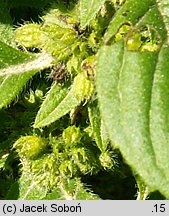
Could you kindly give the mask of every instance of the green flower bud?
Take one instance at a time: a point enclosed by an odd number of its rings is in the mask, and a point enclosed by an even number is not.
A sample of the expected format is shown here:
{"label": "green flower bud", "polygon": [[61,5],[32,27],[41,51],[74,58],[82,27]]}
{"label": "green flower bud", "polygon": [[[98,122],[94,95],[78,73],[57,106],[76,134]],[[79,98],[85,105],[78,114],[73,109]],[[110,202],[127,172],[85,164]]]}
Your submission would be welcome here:
{"label": "green flower bud", "polygon": [[45,35],[51,39],[56,40],[62,39],[60,38],[63,36],[65,28],[63,28],[60,26],[54,23],[45,23],[41,28],[41,29],[45,34]]}
{"label": "green flower bud", "polygon": [[76,42],[78,38],[77,36],[77,32],[73,29],[68,27],[63,27],[58,24],[50,22],[46,23],[43,24],[45,25],[33,24],[26,24],[16,30],[15,38],[18,43],[27,48],[33,48],[35,47],[46,51],[47,52],[51,53],[53,56],[57,57],[57,61],[61,61],[66,59],[72,52],[72,46],[77,43]]}
{"label": "green flower bud", "polygon": [[76,163],[84,163],[88,161],[87,149],[83,147],[75,147],[77,148],[72,148],[71,150],[72,154],[71,152],[73,159],[73,161]]}
{"label": "green flower bud", "polygon": [[36,160],[34,160],[31,164],[31,171],[34,173],[43,173],[48,172],[55,173],[55,171],[58,175],[58,167],[56,163],[56,159],[54,154],[47,154],[45,155],[44,155],[40,158]]}
{"label": "green flower bud", "polygon": [[161,45],[161,38],[157,31],[149,26],[146,25],[132,30],[128,32],[128,33],[126,36],[126,45],[128,50],[134,51],[138,51],[138,50],[142,52],[145,51],[153,52],[159,50],[159,49]]}
{"label": "green flower bud", "polygon": [[132,26],[131,27],[131,23],[127,23],[123,25],[122,25],[119,30],[116,34],[115,36],[115,40],[116,42],[121,40],[125,37],[123,36],[126,36],[127,32],[128,33]]}
{"label": "green flower bud", "polygon": [[31,104],[35,103],[36,100],[34,91],[31,89],[30,88],[30,93],[23,98],[27,101],[27,102]]}
{"label": "green flower bud", "polygon": [[92,80],[96,79],[95,78],[96,73],[95,69],[96,65],[96,61],[94,60],[96,60],[96,56],[90,56],[84,60],[81,65],[82,70],[83,70],[85,75],[87,79]]}
{"label": "green flower bud", "polygon": [[89,36],[88,38],[88,42],[89,46],[93,48],[93,49],[96,48],[94,49],[99,48],[100,42],[99,44],[100,40],[99,42],[100,37],[99,39],[96,32],[92,32]]}
{"label": "green flower bud", "polygon": [[127,49],[131,51],[135,51],[139,50],[140,46],[141,48],[142,43],[141,38],[141,34],[138,32],[133,33],[130,37],[130,34],[127,38],[126,43]]}
{"label": "green flower bud", "polygon": [[46,140],[40,137],[36,136],[25,136],[20,138],[14,143],[14,147],[18,153],[21,159],[24,158],[29,159],[27,160],[32,160],[36,159],[46,150],[47,144]]}
{"label": "green flower bud", "polygon": [[75,77],[74,81],[72,89],[73,88],[74,95],[79,101],[80,102],[85,101],[89,101],[93,95],[95,90],[94,84],[92,80],[87,79],[84,73],[80,73]]}
{"label": "green flower bud", "polygon": [[38,178],[39,179],[42,185],[47,186],[50,188],[51,188],[56,185],[56,184],[58,180],[59,173],[58,164],[54,154],[47,154],[40,158],[31,162],[30,167],[30,173],[32,173],[35,177],[36,175],[36,179],[38,182]]}
{"label": "green flower bud", "polygon": [[26,24],[16,29],[15,36],[16,41],[24,47],[29,48],[35,48],[33,47],[41,48],[41,47],[45,40],[45,36],[43,32],[40,29],[41,26],[38,24],[32,23],[34,24]]}
{"label": "green flower bud", "polygon": [[[61,31],[62,34],[60,36],[60,32],[59,35],[58,35],[57,30],[55,33],[55,28],[52,30],[51,28],[50,31],[48,33],[48,40],[45,41],[43,45],[43,49],[48,52],[50,53],[57,58],[57,61],[62,61],[66,59],[67,57],[71,55],[72,51],[72,47],[74,44],[75,43],[76,45],[77,39],[77,35],[75,31],[71,29],[67,28],[63,28],[59,27],[58,31]],[[53,33],[50,32],[53,31]],[[52,36],[52,37],[50,36],[51,34]],[[58,36],[58,38],[56,37]]]}
{"label": "green flower bud", "polygon": [[64,175],[72,177],[72,176],[76,174],[77,170],[77,169],[74,163],[70,160],[67,160],[63,161],[59,167],[59,170],[62,175],[64,174]]}
{"label": "green flower bud", "polygon": [[89,50],[89,44],[86,42],[82,42],[79,47],[80,49],[80,53],[81,59],[84,59],[93,54],[93,50],[92,52],[90,48]]}
{"label": "green flower bud", "polygon": [[68,61],[66,65],[67,67],[68,72],[72,75],[77,75],[78,71],[79,71],[80,65],[79,58],[74,56],[74,54]]}
{"label": "green flower bud", "polygon": [[90,173],[97,173],[99,170],[99,161],[97,159],[97,154],[93,153],[90,149],[86,149],[85,147],[77,147],[75,148],[71,148],[72,159],[73,161],[78,167],[81,173],[85,174]]}
{"label": "green flower bud", "polygon": [[55,155],[57,159],[63,158],[64,156],[64,147],[63,143],[62,143],[58,141],[56,141],[53,145],[53,152]]}
{"label": "green flower bud", "polygon": [[62,44],[66,45],[64,46],[69,46],[73,44],[74,44],[75,40],[77,40],[77,34],[74,30],[67,28],[65,28],[63,32],[64,33],[61,39]]}
{"label": "green flower bud", "polygon": [[71,145],[79,143],[81,139],[81,135],[80,128],[79,128],[75,126],[70,126],[64,130],[62,136],[65,143],[69,145],[71,144]]}
{"label": "green flower bud", "polygon": [[101,164],[104,168],[105,169],[110,169],[114,166],[115,162],[114,159],[113,159],[111,154],[109,153],[111,152],[105,151],[107,152],[102,152],[99,157],[99,159],[101,163]]}
{"label": "green flower bud", "polygon": [[36,100],[38,97],[39,100],[43,98],[44,94],[42,90],[41,89],[37,89],[35,90],[35,94]]}

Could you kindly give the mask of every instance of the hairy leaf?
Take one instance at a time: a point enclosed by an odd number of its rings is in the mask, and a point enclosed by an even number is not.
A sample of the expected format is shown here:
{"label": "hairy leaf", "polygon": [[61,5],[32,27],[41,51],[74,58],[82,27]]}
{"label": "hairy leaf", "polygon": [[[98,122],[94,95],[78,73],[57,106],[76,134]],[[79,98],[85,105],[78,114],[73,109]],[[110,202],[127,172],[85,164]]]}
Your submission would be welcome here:
{"label": "hairy leaf", "polygon": [[[56,83],[55,82],[47,94],[45,99],[41,106],[41,108],[39,110],[35,120],[34,127],[40,127],[44,124],[40,122],[42,122],[46,119],[47,119],[50,117],[48,117],[56,108],[63,99],[64,99],[68,92],[68,89],[66,87],[64,88]],[[49,119],[49,123],[47,124],[50,124],[50,119]]]}
{"label": "hairy leaf", "polygon": [[169,48],[164,45],[161,50],[159,54],[158,61],[158,65],[157,63],[156,68],[152,90],[151,102],[150,119],[150,124],[151,138],[155,153],[156,157],[156,162],[159,167],[165,174],[168,180],[169,178],[169,164],[168,160],[169,156],[169,144],[168,146],[169,140],[169,102],[168,98],[169,92],[169,79],[168,75],[169,69],[168,71],[169,53]]}
{"label": "hairy leaf", "polygon": [[[42,107],[39,111],[37,117],[36,116],[34,127],[37,128],[46,126],[52,123],[68,113],[74,108],[79,105],[79,102],[74,95],[73,91],[72,90],[65,96],[66,91],[63,91],[59,92],[59,87],[55,86],[53,86],[53,87],[49,93]],[[53,95],[56,94],[56,95],[54,98]],[[58,96],[59,94],[59,98]]]}
{"label": "hairy leaf", "polygon": [[36,116],[34,127],[37,128],[46,126],[52,123],[68,113],[73,109],[75,108],[83,102],[87,102],[93,95],[94,91],[94,87],[93,82],[87,79],[83,73],[79,73],[75,78],[73,83],[69,92],[67,91],[62,87],[55,84],[51,89],[47,97],[38,113],[37,118]]}
{"label": "hairy leaf", "polygon": [[97,195],[93,194],[85,189],[83,184],[81,182],[79,178],[76,178],[72,179],[68,179],[62,182],[52,192],[42,199],[49,200],[85,200],[99,200],[99,198]]}
{"label": "hairy leaf", "polygon": [[0,45],[0,100],[0,108],[6,106],[15,98],[25,85],[26,83],[33,75],[41,70],[50,66],[53,59],[49,54],[41,54],[35,55],[24,53],[13,48],[1,42]]}
{"label": "hairy leaf", "polygon": [[39,182],[33,174],[32,175],[27,173],[23,173],[19,181],[19,195],[18,199],[21,200],[33,200],[37,199],[38,200],[42,199],[46,195],[48,191],[47,187],[41,185],[41,181],[44,181],[42,176],[42,180],[39,179]]}
{"label": "hairy leaf", "polygon": [[[105,35],[105,41],[108,42],[118,31],[122,24],[130,22],[134,30],[134,24],[140,29],[144,26],[154,29],[161,44],[156,50],[142,51],[131,49],[134,51],[128,51],[127,40],[133,34],[131,30],[124,40],[109,46],[103,46],[100,50],[98,55],[97,76],[97,90],[101,113],[104,122],[113,145],[119,147],[124,157],[133,169],[133,171],[139,174],[145,183],[149,186],[150,190],[158,190],[168,198],[169,196],[169,174],[169,162],[168,164],[169,150],[168,146],[169,134],[168,121],[169,117],[168,106],[169,81],[168,76],[168,61],[169,49],[166,43],[168,27],[168,19],[166,10],[168,7],[168,2],[164,1],[138,1],[128,0],[117,12]],[[133,46],[139,45],[134,40],[134,36],[132,39]]]}
{"label": "hairy leaf", "polygon": [[107,145],[108,143],[106,138],[107,138],[105,134],[105,132],[103,132],[104,126],[102,121],[101,120],[100,113],[98,108],[97,103],[94,103],[90,104],[90,105],[88,109],[89,115],[89,119],[92,127],[93,135],[94,138],[97,145],[101,152],[105,152],[106,148],[107,150]]}
{"label": "hairy leaf", "polygon": [[[168,166],[167,152],[165,158],[163,158],[163,148],[165,145],[163,140],[158,135],[158,141],[154,139],[156,132],[153,127],[160,127],[163,133],[167,136],[166,128],[163,129],[164,119],[162,112],[167,116],[166,108],[160,109],[159,102],[151,102],[152,89],[154,78],[154,73],[156,76],[156,71],[161,70],[160,62],[158,62],[158,52],[133,52],[125,50],[123,43],[119,42],[111,46],[106,46],[102,47],[98,55],[97,78],[97,88],[101,112],[103,118],[111,140],[113,143],[119,147],[126,160],[131,166],[142,178],[151,189],[152,190],[159,190],[169,198],[169,188],[168,183],[169,179],[165,174],[168,170],[161,167],[166,163],[165,168],[169,167]],[[150,111],[153,114],[154,118],[158,123],[150,119]],[[150,122],[152,122],[151,127],[154,131],[153,134],[150,128]],[[157,111],[161,112],[156,116]],[[162,115],[160,120],[158,116]],[[168,148],[164,150],[168,152]]]}
{"label": "hairy leaf", "polygon": [[157,2],[158,8],[162,16],[163,21],[165,25],[166,31],[167,29],[167,35],[168,39],[167,41],[169,45],[169,1],[167,0],[156,0]]}
{"label": "hairy leaf", "polygon": [[95,16],[99,10],[106,0],[91,0],[93,1],[85,0],[81,0],[80,2],[81,12],[80,10],[81,22],[81,26],[82,28],[86,27]]}

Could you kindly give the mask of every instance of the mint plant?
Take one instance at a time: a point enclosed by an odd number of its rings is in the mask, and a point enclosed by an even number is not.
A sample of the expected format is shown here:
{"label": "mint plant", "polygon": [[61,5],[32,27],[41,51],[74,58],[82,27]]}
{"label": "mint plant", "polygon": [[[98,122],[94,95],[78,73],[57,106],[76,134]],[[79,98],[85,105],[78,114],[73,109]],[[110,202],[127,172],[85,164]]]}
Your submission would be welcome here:
{"label": "mint plant", "polygon": [[[167,10],[169,6],[169,2],[165,0],[144,0],[140,1],[132,0],[101,0],[97,1],[79,0],[63,1],[59,0],[23,1],[17,0],[13,1],[7,0],[0,3],[2,9],[0,13],[0,31],[1,35],[0,46],[0,131],[1,135],[0,142],[0,199],[100,199],[109,198],[108,194],[99,192],[97,188],[97,180],[92,184],[92,178],[101,179],[104,173],[103,188],[108,175],[109,177],[108,188],[110,193],[122,191],[120,181],[127,178],[129,184],[134,181],[132,184],[134,192],[128,199],[151,199],[155,194],[165,199],[169,198],[168,158],[169,154],[168,143],[168,58],[169,54],[168,41],[168,32],[169,26]],[[23,11],[23,18],[25,8],[34,9],[29,21],[11,14],[20,7]],[[115,196],[111,199],[125,199],[126,197]],[[130,193],[127,188],[124,193]]]}

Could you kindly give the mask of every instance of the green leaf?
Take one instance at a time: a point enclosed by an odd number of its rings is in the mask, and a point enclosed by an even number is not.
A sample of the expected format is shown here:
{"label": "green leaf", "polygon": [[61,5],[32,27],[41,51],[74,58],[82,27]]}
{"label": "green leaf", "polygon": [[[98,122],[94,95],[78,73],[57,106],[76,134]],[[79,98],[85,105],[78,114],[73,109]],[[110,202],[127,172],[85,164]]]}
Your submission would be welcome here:
{"label": "green leaf", "polygon": [[73,91],[71,89],[67,95],[67,90],[62,89],[62,88],[55,84],[54,84],[47,96],[45,100],[42,105],[41,109],[39,111],[35,120],[34,127],[35,128],[43,127],[48,125],[52,123],[68,113],[74,108],[79,105],[79,102],[74,95]]}
{"label": "green leaf", "polygon": [[[113,46],[103,46],[100,51],[99,54],[98,58],[96,88],[97,86],[98,97],[100,104],[101,116],[102,116],[105,123],[106,128],[107,126],[106,119],[112,119],[112,115],[113,115],[113,121],[111,123],[112,132],[116,137],[117,143],[119,143],[122,138],[118,135],[121,134],[121,129],[119,115],[115,115],[111,114],[112,113],[119,113],[119,105],[118,90],[117,86],[119,75],[119,69],[121,65],[121,60],[123,57],[123,44],[116,44]],[[112,63],[112,58],[109,56],[113,56],[115,55],[114,61]],[[103,108],[106,116],[104,118],[102,111],[103,113]],[[111,77],[111,81],[110,83],[110,79]],[[105,63],[106,60],[106,65]]]}
{"label": "green leaf", "polygon": [[169,145],[168,147],[169,139],[169,108],[168,110],[169,104],[168,96],[169,94],[169,87],[168,89],[169,83],[168,71],[169,53],[169,49],[164,43],[164,45],[161,50],[158,57],[158,65],[157,63],[156,68],[152,89],[151,103],[150,118],[150,126],[151,138],[155,153],[156,157],[156,163],[161,170],[165,173],[167,179],[169,179],[169,164],[168,160],[169,156]]}
{"label": "green leaf", "polygon": [[39,179],[38,181],[36,178],[36,176],[32,175],[31,177],[31,174],[26,172],[26,173],[23,172],[21,177],[19,181],[19,195],[18,199],[21,200],[39,200],[43,198],[47,194],[48,190],[46,186],[42,186],[41,181],[43,181],[43,177],[42,175],[42,180]]}
{"label": "green leaf", "polygon": [[91,0],[93,1],[85,0],[81,0],[80,3],[80,7],[81,25],[82,28],[85,28],[95,16],[100,9],[103,4],[104,4],[106,0]]}
{"label": "green leaf", "polygon": [[163,18],[160,13],[158,8],[157,5],[155,5],[149,9],[145,15],[144,13],[144,16],[140,19],[138,23],[136,23],[136,26],[140,26],[147,25],[153,26],[154,30],[155,28],[156,30],[160,35],[163,42],[165,41],[167,37],[167,33],[165,28],[165,24],[163,22]]}
{"label": "green leaf", "polygon": [[26,53],[24,53],[9,46],[1,42],[0,43],[0,75],[0,108],[6,106],[15,98],[25,85],[26,83],[33,75],[41,70],[50,66],[53,59],[49,54],[41,53],[43,54],[34,55]]}
{"label": "green leaf", "polygon": [[20,178],[18,182],[19,182],[19,199],[41,199],[46,196],[49,191],[51,191],[58,181],[58,165],[57,160],[54,154],[45,154],[42,156],[35,160],[26,160],[24,157],[20,158],[22,165],[22,173]]}
{"label": "green leaf", "polygon": [[[168,164],[169,150],[168,145],[169,135],[168,118],[169,120],[168,103],[168,88],[169,82],[167,65],[169,53],[169,49],[166,42],[168,35],[168,17],[167,10],[169,1],[165,1],[137,1],[129,0],[118,10],[112,21],[105,36],[105,42],[108,42],[118,31],[122,24],[130,21],[132,26],[136,25],[137,29],[145,25],[155,29],[161,40],[161,49],[159,46],[159,51],[142,52],[128,51],[123,42],[119,42],[113,45],[107,46],[103,46],[100,50],[98,55],[97,76],[97,89],[101,114],[113,145],[119,147],[124,157],[133,170],[141,176],[141,178],[150,189],[149,191],[158,190],[169,199],[169,174],[169,162]],[[125,35],[124,40],[126,41]]]}
{"label": "green leaf", "polygon": [[[160,135],[158,137],[158,141],[153,142],[157,138],[155,135],[158,130],[157,125],[161,128],[163,134],[168,135],[166,130],[167,124],[163,115],[164,112],[167,117],[168,112],[166,111],[167,103],[164,109],[164,102],[160,100],[163,109],[159,108],[159,98],[154,99],[158,101],[158,103],[154,101],[151,102],[153,82],[157,72],[161,71],[162,67],[159,58],[163,49],[163,47],[158,58],[158,52],[133,52],[125,50],[123,43],[121,42],[110,46],[103,46],[100,50],[98,55],[97,76],[97,89],[101,113],[112,143],[119,147],[124,157],[133,170],[138,173],[151,190],[158,190],[167,197],[169,197],[169,177],[164,173],[168,173],[168,153],[169,153],[167,145],[163,151],[165,144]],[[169,61],[166,58],[162,61]],[[162,119],[159,119],[159,115],[161,115]],[[165,151],[165,157],[162,156]],[[162,168],[166,162],[165,168]],[[157,94],[153,90],[153,94]],[[163,124],[166,125],[163,129]],[[153,122],[153,115],[155,123]],[[150,122],[151,124],[151,131],[150,128]],[[165,50],[165,56],[167,54]],[[166,94],[164,97],[166,100]],[[160,113],[156,116],[159,111]]]}
{"label": "green leaf", "polygon": [[94,138],[97,145],[101,152],[105,152],[107,148],[108,143],[107,141],[107,137],[105,133],[104,131],[103,133],[104,128],[103,123],[101,120],[100,114],[96,101],[94,103],[90,104],[88,109],[89,113],[89,119],[92,127],[93,135]]}
{"label": "green leaf", "polygon": [[[41,127],[43,125],[43,121],[46,119],[48,119],[48,117],[56,108],[63,99],[64,99],[68,92],[68,90],[67,88],[60,85],[59,85],[55,82],[51,88],[48,92],[45,99],[42,104],[40,109],[39,110],[35,120],[34,127]],[[49,117],[49,123],[47,124],[50,124],[50,119]]]}
{"label": "green leaf", "polygon": [[74,81],[69,92],[64,90],[64,88],[55,84],[49,93],[44,102],[41,109],[39,111],[37,116],[35,120],[34,128],[37,128],[46,126],[52,123],[68,113],[79,105],[84,102],[86,102],[93,96],[94,90],[94,86],[93,82],[87,79],[83,73],[79,73],[74,79]]}
{"label": "green leaf", "polygon": [[162,16],[161,16],[165,25],[165,27],[167,31],[168,44],[169,46],[169,11],[168,13],[169,7],[169,1],[167,0],[157,0],[157,2],[158,8]]}
{"label": "green leaf", "polygon": [[52,192],[42,199],[49,200],[99,200],[99,197],[96,195],[87,190],[81,182],[79,178],[75,178],[73,179],[69,179],[65,180],[58,185],[56,189],[52,190],[54,191]]}

